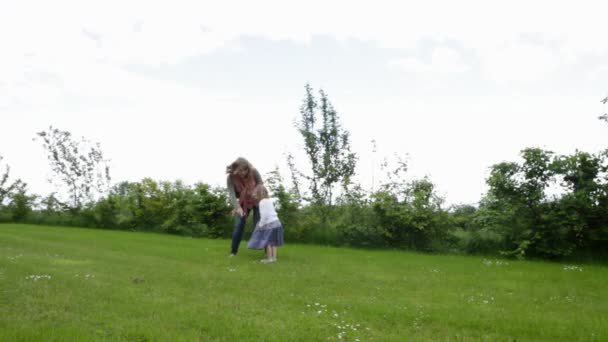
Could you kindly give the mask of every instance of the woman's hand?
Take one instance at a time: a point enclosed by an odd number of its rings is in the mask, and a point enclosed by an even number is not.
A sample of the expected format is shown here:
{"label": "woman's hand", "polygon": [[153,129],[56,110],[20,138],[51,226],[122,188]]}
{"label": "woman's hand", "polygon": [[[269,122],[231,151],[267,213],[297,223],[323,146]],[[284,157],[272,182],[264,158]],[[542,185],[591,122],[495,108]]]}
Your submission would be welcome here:
{"label": "woman's hand", "polygon": [[242,217],[244,216],[244,212],[242,208],[240,207],[239,207],[233,210],[233,212],[234,214],[239,216]]}

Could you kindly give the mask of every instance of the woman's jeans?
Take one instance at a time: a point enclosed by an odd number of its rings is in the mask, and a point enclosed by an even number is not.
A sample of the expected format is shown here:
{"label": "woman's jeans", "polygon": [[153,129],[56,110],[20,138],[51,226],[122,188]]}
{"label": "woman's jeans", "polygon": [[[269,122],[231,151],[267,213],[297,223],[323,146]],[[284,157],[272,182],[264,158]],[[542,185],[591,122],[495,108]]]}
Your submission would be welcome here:
{"label": "woman's jeans", "polygon": [[233,232],[232,239],[231,254],[237,254],[240,243],[242,239],[243,234],[246,222],[252,209],[253,211],[253,225],[254,229],[260,219],[259,207],[256,206],[250,210],[246,210],[244,216],[240,216],[236,215],[235,220],[235,227]]}

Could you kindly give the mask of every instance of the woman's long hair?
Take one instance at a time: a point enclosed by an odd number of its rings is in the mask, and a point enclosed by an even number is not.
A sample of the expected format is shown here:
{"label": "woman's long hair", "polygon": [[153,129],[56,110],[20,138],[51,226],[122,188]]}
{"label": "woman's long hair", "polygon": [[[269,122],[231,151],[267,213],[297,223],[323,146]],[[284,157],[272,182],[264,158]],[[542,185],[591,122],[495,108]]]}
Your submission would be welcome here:
{"label": "woman's long hair", "polygon": [[226,172],[232,175],[236,173],[236,172],[241,169],[246,171],[246,175],[245,177],[249,177],[253,169],[253,167],[251,163],[246,159],[242,157],[238,157],[234,162],[227,166]]}

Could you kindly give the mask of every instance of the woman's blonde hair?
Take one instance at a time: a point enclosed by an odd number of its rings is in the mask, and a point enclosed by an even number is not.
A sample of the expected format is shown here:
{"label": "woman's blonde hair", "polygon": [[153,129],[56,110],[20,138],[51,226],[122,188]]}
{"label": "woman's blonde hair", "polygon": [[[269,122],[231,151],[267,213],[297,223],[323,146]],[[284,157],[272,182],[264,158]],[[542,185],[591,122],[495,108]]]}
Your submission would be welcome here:
{"label": "woman's blonde hair", "polygon": [[258,184],[254,189],[252,192],[252,197],[257,201],[261,201],[262,199],[266,199],[270,197],[269,194],[268,190],[266,188],[263,184]]}

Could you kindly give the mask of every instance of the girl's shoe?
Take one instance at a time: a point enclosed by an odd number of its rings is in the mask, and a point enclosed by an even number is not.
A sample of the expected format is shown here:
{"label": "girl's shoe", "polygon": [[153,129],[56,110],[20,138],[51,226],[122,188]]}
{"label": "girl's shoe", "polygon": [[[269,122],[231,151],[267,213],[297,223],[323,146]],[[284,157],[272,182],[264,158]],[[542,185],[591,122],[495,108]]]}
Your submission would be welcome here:
{"label": "girl's shoe", "polygon": [[265,259],[261,259],[260,262],[265,263],[271,263],[276,262],[276,259],[270,258],[271,259],[266,258]]}

